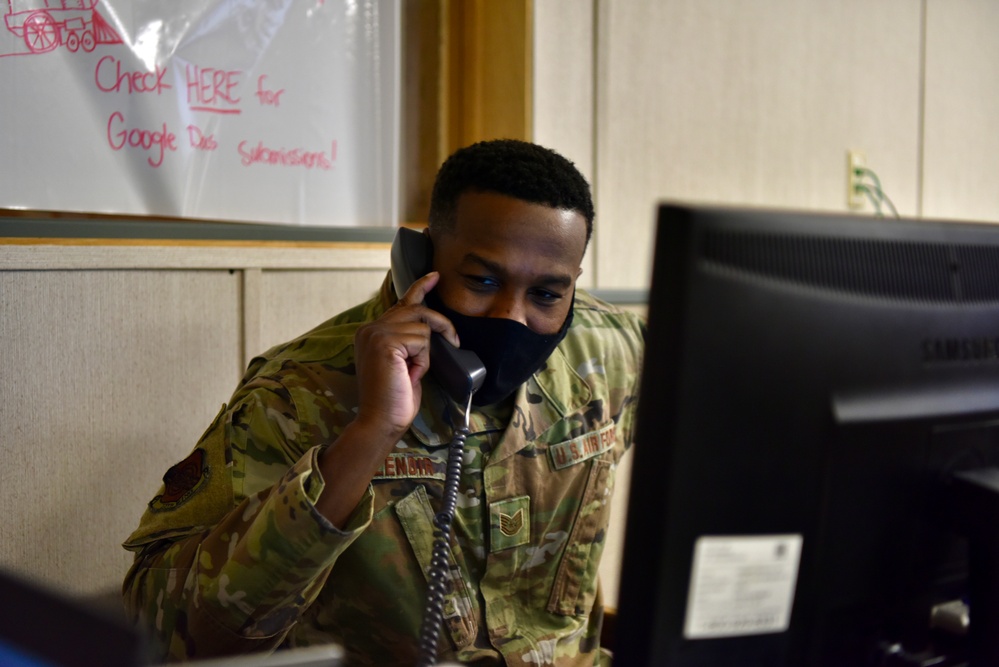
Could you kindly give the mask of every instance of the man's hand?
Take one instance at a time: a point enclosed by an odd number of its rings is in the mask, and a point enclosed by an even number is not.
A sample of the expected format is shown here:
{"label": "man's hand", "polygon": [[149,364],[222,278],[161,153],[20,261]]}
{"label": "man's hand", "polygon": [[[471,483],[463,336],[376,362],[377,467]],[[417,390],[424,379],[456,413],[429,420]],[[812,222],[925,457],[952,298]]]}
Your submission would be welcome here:
{"label": "man's hand", "polygon": [[358,388],[358,415],[337,440],[323,452],[319,463],[326,485],[316,507],[336,525],[342,526],[358,502],[375,472],[411,424],[419,409],[422,396],[421,380],[430,366],[430,334],[435,331],[457,346],[459,342],[454,327],[445,316],[422,305],[426,294],[436,286],[440,274],[432,272],[414,282],[401,299],[378,319],[359,327],[355,335],[355,360]]}
{"label": "man's hand", "polygon": [[421,380],[429,368],[430,333],[439,332],[453,344],[457,344],[457,335],[453,326],[447,318],[423,305],[424,296],[438,283],[439,274],[432,272],[415,282],[399,301],[378,319],[359,328],[355,335],[355,360],[359,393],[359,408],[356,422],[373,431],[384,430],[386,437],[397,439],[407,430],[419,409],[421,398]]}

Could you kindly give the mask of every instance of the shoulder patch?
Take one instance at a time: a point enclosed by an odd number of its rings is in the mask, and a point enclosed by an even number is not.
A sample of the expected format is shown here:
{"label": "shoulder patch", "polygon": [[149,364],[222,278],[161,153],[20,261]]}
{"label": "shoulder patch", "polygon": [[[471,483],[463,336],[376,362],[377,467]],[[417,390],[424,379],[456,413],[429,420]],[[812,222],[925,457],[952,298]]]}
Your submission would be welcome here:
{"label": "shoulder patch", "polygon": [[164,491],[161,495],[155,496],[149,503],[149,509],[155,512],[172,510],[188,501],[196,492],[202,488],[210,475],[210,468],[207,464],[207,458],[205,449],[198,447],[187,458],[171,467],[163,476]]}

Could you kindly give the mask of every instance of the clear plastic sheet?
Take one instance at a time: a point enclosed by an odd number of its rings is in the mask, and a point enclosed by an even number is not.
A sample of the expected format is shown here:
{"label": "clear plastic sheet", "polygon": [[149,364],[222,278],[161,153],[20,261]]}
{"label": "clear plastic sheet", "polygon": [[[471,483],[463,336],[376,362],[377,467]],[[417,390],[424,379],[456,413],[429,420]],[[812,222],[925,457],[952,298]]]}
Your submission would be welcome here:
{"label": "clear plastic sheet", "polygon": [[50,210],[330,226],[396,224],[397,210],[400,0],[6,0],[0,8],[0,116],[0,208]]}

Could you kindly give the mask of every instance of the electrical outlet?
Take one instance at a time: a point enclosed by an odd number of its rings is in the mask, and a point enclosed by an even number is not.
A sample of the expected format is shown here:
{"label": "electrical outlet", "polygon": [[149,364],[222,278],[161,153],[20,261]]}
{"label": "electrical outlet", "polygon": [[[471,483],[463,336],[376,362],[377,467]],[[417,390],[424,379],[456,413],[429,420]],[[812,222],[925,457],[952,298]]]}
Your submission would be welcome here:
{"label": "electrical outlet", "polygon": [[852,209],[858,209],[863,207],[867,199],[863,191],[860,186],[862,178],[862,171],[866,166],[866,158],[863,152],[855,150],[848,150],[847,154],[848,160],[848,166],[847,185],[848,189],[847,198],[848,206]]}

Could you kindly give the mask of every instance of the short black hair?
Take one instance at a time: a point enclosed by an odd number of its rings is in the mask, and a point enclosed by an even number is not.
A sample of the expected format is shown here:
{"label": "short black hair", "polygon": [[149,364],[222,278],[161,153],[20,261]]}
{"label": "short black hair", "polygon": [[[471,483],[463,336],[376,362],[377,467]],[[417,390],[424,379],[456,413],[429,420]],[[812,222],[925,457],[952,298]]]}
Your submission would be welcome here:
{"label": "short black hair", "polygon": [[438,172],[432,192],[429,216],[430,230],[450,231],[455,223],[457,203],[460,196],[469,191],[493,192],[537,204],[576,211],[586,220],[586,241],[591,238],[594,210],[589,184],[573,163],[553,150],[528,142],[510,139],[500,139],[479,142],[460,149],[447,158]]}

